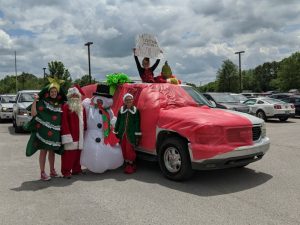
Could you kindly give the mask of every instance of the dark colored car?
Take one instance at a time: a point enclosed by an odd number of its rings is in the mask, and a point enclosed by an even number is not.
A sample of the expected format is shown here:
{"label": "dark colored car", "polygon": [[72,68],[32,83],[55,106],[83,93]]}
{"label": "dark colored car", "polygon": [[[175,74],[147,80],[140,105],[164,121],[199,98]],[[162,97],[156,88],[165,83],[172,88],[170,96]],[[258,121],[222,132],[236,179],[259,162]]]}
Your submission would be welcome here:
{"label": "dark colored car", "polygon": [[300,95],[293,95],[295,96],[291,96],[287,98],[281,99],[281,100],[285,102],[294,104],[295,108],[295,115],[299,115],[298,116],[300,115]]}
{"label": "dark colored car", "polygon": [[209,92],[203,94],[207,99],[215,104],[217,108],[227,109],[241,112],[245,113],[249,113],[249,106],[246,105],[237,101],[233,96],[228,93]]}
{"label": "dark colored car", "polygon": [[270,95],[267,97],[278,99],[284,99],[289,97],[293,95],[294,94],[288,93],[277,93],[275,94]]}

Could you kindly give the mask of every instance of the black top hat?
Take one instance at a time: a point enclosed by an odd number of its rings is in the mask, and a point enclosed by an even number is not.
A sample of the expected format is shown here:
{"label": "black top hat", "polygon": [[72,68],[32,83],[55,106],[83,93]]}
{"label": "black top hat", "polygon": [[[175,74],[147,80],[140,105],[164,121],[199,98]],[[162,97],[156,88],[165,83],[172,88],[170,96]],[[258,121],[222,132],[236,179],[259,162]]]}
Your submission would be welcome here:
{"label": "black top hat", "polygon": [[105,84],[97,84],[97,87],[96,92],[93,93],[93,95],[101,96],[109,98],[110,98],[114,97],[109,93],[109,86]]}

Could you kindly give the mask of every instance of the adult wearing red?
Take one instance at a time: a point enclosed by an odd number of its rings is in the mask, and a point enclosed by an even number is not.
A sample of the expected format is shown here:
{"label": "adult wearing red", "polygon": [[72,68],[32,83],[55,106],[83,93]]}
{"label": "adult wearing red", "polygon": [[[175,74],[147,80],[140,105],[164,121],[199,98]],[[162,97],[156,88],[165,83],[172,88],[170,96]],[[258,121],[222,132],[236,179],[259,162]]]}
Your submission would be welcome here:
{"label": "adult wearing red", "polygon": [[86,130],[86,112],[82,105],[81,98],[84,94],[79,86],[75,84],[75,86],[69,89],[67,95],[67,102],[63,105],[62,110],[62,123],[61,127],[62,143],[64,147],[64,152],[61,158],[61,172],[64,178],[71,178],[71,175],[81,174],[81,170],[80,159],[81,151],[83,148],[83,144],[84,130]]}

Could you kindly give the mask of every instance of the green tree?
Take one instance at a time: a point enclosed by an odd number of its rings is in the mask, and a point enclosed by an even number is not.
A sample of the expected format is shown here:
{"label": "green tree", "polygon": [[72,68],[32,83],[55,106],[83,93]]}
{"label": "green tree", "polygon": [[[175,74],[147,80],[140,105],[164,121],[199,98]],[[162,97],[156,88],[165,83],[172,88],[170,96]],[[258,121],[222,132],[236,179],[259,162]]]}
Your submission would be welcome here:
{"label": "green tree", "polygon": [[282,60],[280,64],[280,67],[278,73],[278,85],[282,91],[287,91],[290,89],[299,88],[300,86],[300,52],[296,52],[289,57]]}
{"label": "green tree", "polygon": [[[89,75],[85,75],[81,77],[82,78],[77,79],[72,83],[77,84],[82,87],[83,86],[89,85],[90,84],[89,81]],[[96,81],[93,77],[91,81],[92,84],[96,83]]]}
{"label": "green tree", "polygon": [[31,89],[37,90],[41,89],[43,85],[43,79],[41,78],[36,77],[35,75],[23,72],[22,74],[18,76],[18,83],[19,89],[26,90],[33,90]]}
{"label": "green tree", "polygon": [[63,63],[59,61],[52,61],[48,63],[48,69],[50,73],[46,76],[54,77],[55,76],[65,81],[64,85],[63,85],[66,89],[70,87],[72,83],[72,80],[69,72],[68,69],[66,69]]}
{"label": "green tree", "polygon": [[254,82],[254,70],[251,69],[249,70],[242,71],[242,89],[245,90],[253,90]]}
{"label": "green tree", "polygon": [[203,85],[198,88],[200,91],[201,92],[213,92],[217,91],[218,82],[216,81],[212,81],[214,82],[211,82],[205,85]]}
{"label": "green tree", "polygon": [[279,67],[280,64],[274,61],[275,62],[267,62],[262,65],[257,66],[254,70],[254,81],[253,83],[255,92],[256,91],[267,91],[275,88],[277,87],[271,86],[271,80],[276,79]]}
{"label": "green tree", "polygon": [[0,80],[0,92],[1,94],[8,93],[16,93],[16,76],[12,75],[8,75],[4,77],[4,78]]}
{"label": "green tree", "polygon": [[224,92],[238,92],[239,90],[239,82],[238,71],[237,67],[233,62],[229,60],[225,60],[220,68],[217,73],[217,91]]}

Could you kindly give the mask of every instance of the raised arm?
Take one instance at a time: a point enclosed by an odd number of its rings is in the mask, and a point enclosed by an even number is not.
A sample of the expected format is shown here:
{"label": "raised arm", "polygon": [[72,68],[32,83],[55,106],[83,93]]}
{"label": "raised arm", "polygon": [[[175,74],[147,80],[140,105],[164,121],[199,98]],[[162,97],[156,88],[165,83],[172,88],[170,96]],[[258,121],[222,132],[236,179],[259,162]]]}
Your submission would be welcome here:
{"label": "raised arm", "polygon": [[160,61],[160,59],[157,59],[155,63],[151,68],[152,71],[154,71],[158,65]]}
{"label": "raised arm", "polygon": [[34,100],[31,107],[31,113],[32,117],[36,116],[37,114],[36,105],[39,98],[39,97],[36,93],[34,96]]}

